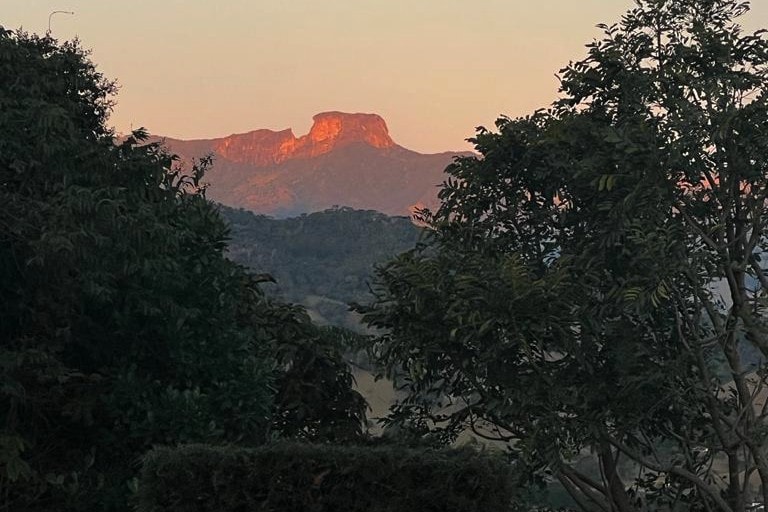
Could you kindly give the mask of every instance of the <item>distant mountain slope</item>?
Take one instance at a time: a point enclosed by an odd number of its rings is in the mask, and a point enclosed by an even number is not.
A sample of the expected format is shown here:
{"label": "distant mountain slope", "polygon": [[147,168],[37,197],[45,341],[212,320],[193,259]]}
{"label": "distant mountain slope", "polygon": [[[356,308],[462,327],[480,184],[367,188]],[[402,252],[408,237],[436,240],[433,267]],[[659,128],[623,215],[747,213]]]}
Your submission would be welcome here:
{"label": "distant mountain slope", "polygon": [[326,112],[314,116],[314,124],[308,134],[296,138],[291,130],[273,131],[263,129],[216,139],[190,140],[164,139],[169,149],[186,160],[214,154],[214,168],[205,178],[210,183],[209,197],[228,206],[239,207],[274,216],[283,217],[327,209],[337,205],[376,210],[392,215],[410,215],[415,207],[436,205],[437,186],[443,181],[443,170],[459,153],[420,154],[397,145],[390,137],[385,121],[376,114],[352,114],[337,112]]}
{"label": "distant mountain slope", "polygon": [[347,303],[369,301],[368,287],[374,265],[385,262],[394,256],[413,247],[421,236],[421,229],[414,226],[407,217],[390,217],[374,211],[360,211],[349,208],[333,209],[286,219],[276,219],[222,206],[221,212],[232,228],[229,254],[232,259],[251,268],[257,272],[270,273],[278,284],[265,286],[268,292],[304,305],[318,321],[356,329],[360,327],[354,316],[349,314]]}

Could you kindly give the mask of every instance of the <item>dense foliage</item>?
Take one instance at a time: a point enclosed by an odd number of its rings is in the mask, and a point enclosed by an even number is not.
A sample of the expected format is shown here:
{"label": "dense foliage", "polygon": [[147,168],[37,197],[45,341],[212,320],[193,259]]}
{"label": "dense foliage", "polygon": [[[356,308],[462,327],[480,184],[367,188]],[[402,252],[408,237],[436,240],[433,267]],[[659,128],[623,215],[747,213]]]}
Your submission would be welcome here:
{"label": "dense foliage", "polygon": [[[276,392],[270,425],[273,434],[280,437],[296,438],[310,441],[349,442],[366,437],[365,420],[367,404],[364,398],[354,387],[354,380],[347,360],[342,356],[357,340],[358,335],[337,327],[318,327],[307,322],[301,322],[306,331],[293,338],[287,338],[276,346],[275,355],[280,364],[275,383]],[[281,335],[291,332],[291,325],[281,324]]]}
{"label": "dense foliage", "polygon": [[373,447],[288,444],[278,444],[250,450],[201,446],[188,446],[175,449],[155,449],[144,458],[140,488],[140,512],[232,512],[245,510],[262,511],[304,512],[309,511],[390,512],[433,511],[478,512],[510,510],[514,496],[510,468],[503,459],[469,450],[410,449],[399,447]]}
{"label": "dense foliage", "polygon": [[[209,162],[203,161],[184,172],[174,170],[174,159],[155,144],[141,144],[141,131],[118,143],[105,123],[115,87],[98,73],[76,41],[60,44],[50,38],[0,30],[0,226],[0,510],[126,510],[140,455],[154,445],[187,442],[259,444],[276,435],[318,438],[359,436],[364,402],[351,388],[351,377],[338,352],[337,342],[311,324],[303,308],[269,301],[259,288],[259,279],[225,257],[228,229],[198,184]],[[310,403],[294,390],[314,386],[318,388]]]}
{"label": "dense foliage", "polygon": [[[433,231],[431,240],[380,268],[375,302],[365,310],[368,323],[385,331],[373,348],[379,360],[394,372],[407,375],[410,394],[395,410],[392,420],[422,431],[440,427],[447,440],[467,426],[479,435],[504,441],[531,473],[556,478],[581,509],[593,511],[655,509],[744,511],[754,503],[768,503],[768,470],[765,397],[768,332],[765,297],[768,279],[762,260],[768,241],[768,41],[760,34],[744,34],[734,22],[749,6],[730,0],[639,0],[618,25],[604,26],[605,37],[589,45],[588,57],[561,70],[562,100],[527,118],[498,120],[496,133],[481,129],[474,140],[480,156],[461,159],[449,168],[438,212],[423,214]],[[578,461],[594,453],[595,471]]]}
{"label": "dense foliage", "polygon": [[377,212],[338,208],[287,219],[275,219],[245,211],[222,207],[222,214],[232,227],[232,239],[229,244],[229,254],[232,259],[257,271],[268,273],[274,277],[276,283],[265,287],[266,292],[293,302],[300,302],[311,310],[320,320],[334,325],[360,329],[358,319],[349,314],[348,303],[367,300],[374,265],[385,261],[414,245],[422,232],[406,217],[390,217]]}

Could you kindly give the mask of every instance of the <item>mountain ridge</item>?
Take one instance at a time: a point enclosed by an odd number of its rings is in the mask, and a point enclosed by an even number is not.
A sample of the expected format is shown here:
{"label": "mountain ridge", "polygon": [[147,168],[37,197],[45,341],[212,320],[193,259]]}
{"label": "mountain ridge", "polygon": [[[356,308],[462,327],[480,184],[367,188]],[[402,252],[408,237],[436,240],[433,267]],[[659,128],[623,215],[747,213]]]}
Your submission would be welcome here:
{"label": "mountain ridge", "polygon": [[391,138],[385,120],[377,114],[330,111],[313,115],[313,124],[307,134],[296,137],[290,128],[279,130],[259,129],[218,138],[189,140],[161,138],[171,151],[187,161],[210,154],[214,155],[214,167],[207,176],[209,197],[228,206],[245,208],[258,213],[281,217],[313,212],[337,206],[376,210],[391,215],[411,215],[416,208],[437,206],[437,186],[443,181],[443,171],[456,157],[471,154],[466,152],[419,153],[400,146]]}

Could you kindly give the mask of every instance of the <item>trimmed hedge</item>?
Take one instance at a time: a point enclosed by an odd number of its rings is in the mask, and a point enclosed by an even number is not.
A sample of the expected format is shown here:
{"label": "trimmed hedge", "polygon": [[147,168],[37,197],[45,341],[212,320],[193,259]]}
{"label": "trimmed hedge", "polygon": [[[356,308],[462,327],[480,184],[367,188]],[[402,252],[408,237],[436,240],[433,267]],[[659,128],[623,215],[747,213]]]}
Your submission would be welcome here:
{"label": "trimmed hedge", "polygon": [[511,510],[513,491],[510,466],[501,459],[469,449],[451,450],[417,449],[391,446],[373,447],[317,445],[293,443],[282,443],[251,449],[191,445],[174,449],[158,448],[148,453],[144,458],[139,489],[139,512],[447,512],[501,512]]}

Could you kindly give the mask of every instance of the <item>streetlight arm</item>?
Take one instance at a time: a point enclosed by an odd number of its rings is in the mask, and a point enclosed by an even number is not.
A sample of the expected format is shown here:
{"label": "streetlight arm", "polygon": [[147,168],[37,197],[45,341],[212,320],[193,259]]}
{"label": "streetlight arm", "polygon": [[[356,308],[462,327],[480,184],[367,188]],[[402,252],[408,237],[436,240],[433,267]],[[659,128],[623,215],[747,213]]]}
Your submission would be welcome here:
{"label": "streetlight arm", "polygon": [[55,10],[50,13],[48,17],[48,29],[47,33],[50,34],[51,30],[51,20],[53,15],[58,14],[67,14],[72,15],[76,14],[72,11]]}

